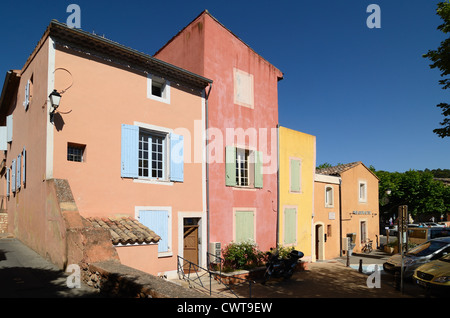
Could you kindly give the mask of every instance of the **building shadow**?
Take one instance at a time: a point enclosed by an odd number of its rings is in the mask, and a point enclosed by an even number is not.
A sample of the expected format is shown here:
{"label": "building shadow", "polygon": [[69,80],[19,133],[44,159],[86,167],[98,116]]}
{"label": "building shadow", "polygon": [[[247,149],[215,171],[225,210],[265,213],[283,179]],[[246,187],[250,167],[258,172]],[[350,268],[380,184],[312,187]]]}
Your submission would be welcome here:
{"label": "building shadow", "polygon": [[[69,288],[67,285],[67,279],[68,275],[61,271],[46,269],[23,267],[4,267],[0,269],[0,298],[97,298],[102,296],[92,288],[85,286],[78,288]],[[0,258],[4,256],[4,252],[0,250]]]}

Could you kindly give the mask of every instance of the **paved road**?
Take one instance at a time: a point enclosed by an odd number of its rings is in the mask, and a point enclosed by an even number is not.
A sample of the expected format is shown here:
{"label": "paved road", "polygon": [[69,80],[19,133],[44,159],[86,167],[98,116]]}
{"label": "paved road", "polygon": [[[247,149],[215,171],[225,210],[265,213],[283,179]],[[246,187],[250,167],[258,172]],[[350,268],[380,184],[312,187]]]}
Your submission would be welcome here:
{"label": "paved road", "polygon": [[[381,288],[367,288],[367,279],[370,273],[364,273],[369,265],[379,265],[381,270],[381,264],[390,256],[375,251],[370,255],[352,255],[349,259],[349,267],[345,257],[323,262],[309,263],[306,271],[296,272],[290,280],[274,279],[270,280],[264,285],[257,283],[252,286],[252,297],[257,298],[357,298],[373,297],[378,298],[399,298],[424,297],[423,290],[409,282],[405,282],[403,293],[394,288],[393,276],[380,272]],[[84,285],[80,288],[67,288],[67,281],[68,274],[62,271],[16,239],[0,237],[0,298],[91,298],[100,296],[91,288]],[[248,287],[240,287],[233,290],[241,297],[249,297]],[[363,273],[358,272],[359,261],[362,260]],[[224,288],[221,286],[215,286],[217,290]]]}
{"label": "paved road", "polygon": [[38,254],[14,238],[0,238],[0,298],[52,298],[97,297],[98,295],[95,290],[87,286],[83,285],[79,288],[71,288],[67,287],[67,278],[70,273],[66,273],[60,270],[53,264],[45,260]]}

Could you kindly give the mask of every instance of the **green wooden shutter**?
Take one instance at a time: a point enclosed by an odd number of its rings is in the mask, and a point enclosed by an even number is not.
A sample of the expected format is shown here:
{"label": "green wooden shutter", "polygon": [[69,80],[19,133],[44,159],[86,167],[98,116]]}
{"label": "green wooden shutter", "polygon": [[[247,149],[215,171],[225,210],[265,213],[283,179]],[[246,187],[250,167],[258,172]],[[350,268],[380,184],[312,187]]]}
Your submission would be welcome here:
{"label": "green wooden shutter", "polygon": [[241,242],[250,240],[254,240],[254,211],[235,211],[235,217],[236,231],[235,230],[236,239],[235,237],[236,242]]}
{"label": "green wooden shutter", "polygon": [[293,192],[300,192],[300,160],[295,159],[291,159],[290,162],[290,190]]}
{"label": "green wooden shutter", "polygon": [[255,151],[255,170],[254,179],[255,177],[254,184],[255,188],[263,188],[263,153],[260,151]]}
{"label": "green wooden shutter", "polygon": [[226,186],[236,186],[236,148],[232,146],[226,146],[226,163],[225,161],[226,167],[226,172],[225,170],[226,176]]}
{"label": "green wooden shutter", "polygon": [[284,211],[284,244],[295,244],[296,242],[296,230],[297,216],[297,212],[295,208],[286,208]]}

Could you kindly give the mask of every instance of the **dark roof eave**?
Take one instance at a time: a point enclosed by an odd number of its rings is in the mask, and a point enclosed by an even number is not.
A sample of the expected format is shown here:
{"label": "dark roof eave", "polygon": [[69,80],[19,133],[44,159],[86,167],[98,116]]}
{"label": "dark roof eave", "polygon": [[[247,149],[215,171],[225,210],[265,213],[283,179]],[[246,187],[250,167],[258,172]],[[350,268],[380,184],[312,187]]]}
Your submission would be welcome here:
{"label": "dark roof eave", "polygon": [[8,91],[16,89],[18,84],[18,80],[17,80],[20,76],[18,75],[16,71],[10,70],[6,72],[6,74],[0,98],[0,113],[6,112],[8,110],[6,110],[4,105],[8,95]]}
{"label": "dark roof eave", "polygon": [[113,41],[76,28],[71,28],[64,24],[56,20],[52,20],[49,25],[43,37],[50,36],[76,43],[82,45],[95,44],[96,49],[103,50],[106,54],[111,54],[111,50],[113,50],[115,54],[123,56],[149,68],[153,67],[159,69],[163,73],[169,74],[178,79],[182,79],[186,82],[197,87],[204,88],[213,83],[212,80],[186,70],[166,62]]}

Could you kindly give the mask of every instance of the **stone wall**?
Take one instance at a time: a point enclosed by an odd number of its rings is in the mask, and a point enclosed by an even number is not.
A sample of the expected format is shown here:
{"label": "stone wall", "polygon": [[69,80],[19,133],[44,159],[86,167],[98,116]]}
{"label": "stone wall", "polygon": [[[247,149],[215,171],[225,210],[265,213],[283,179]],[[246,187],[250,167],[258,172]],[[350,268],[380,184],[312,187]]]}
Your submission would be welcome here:
{"label": "stone wall", "polygon": [[0,215],[0,234],[8,233],[8,214],[4,212],[1,212]]}
{"label": "stone wall", "polygon": [[189,289],[166,280],[121,264],[119,261],[112,260],[86,264],[81,268],[81,278],[88,285],[99,290],[101,294],[110,297],[149,298],[210,298],[210,296],[193,289]]}

